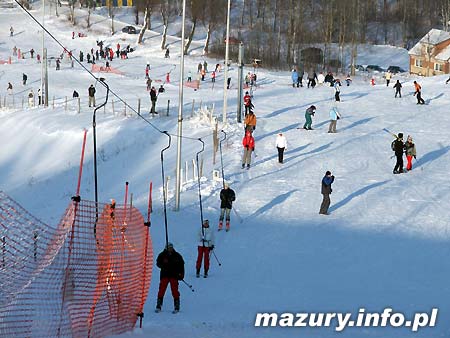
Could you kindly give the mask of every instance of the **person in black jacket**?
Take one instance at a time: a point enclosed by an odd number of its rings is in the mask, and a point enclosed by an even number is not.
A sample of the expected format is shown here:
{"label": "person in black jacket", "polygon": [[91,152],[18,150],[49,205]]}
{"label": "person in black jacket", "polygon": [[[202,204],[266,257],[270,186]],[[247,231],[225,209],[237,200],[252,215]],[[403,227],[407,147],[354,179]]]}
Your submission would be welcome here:
{"label": "person in black jacket", "polygon": [[96,106],[95,101],[95,96],[96,90],[92,83],[88,89],[89,103],[89,107],[91,107],[91,103],[94,107]]}
{"label": "person in black jacket", "polygon": [[325,175],[322,180],[321,185],[321,192],[323,196],[323,201],[322,201],[320,209],[319,214],[328,215],[328,210],[330,203],[330,199],[329,195],[331,194],[332,190],[331,185],[334,181],[334,175],[332,175],[330,171],[326,171]]}
{"label": "person in black jacket", "polygon": [[152,104],[150,113],[153,114],[157,114],[156,110],[157,92],[154,86],[153,86],[150,91],[151,104],[151,106]]}
{"label": "person in black jacket", "polygon": [[223,226],[223,220],[225,215],[226,223],[226,231],[228,232],[230,229],[230,214],[232,207],[232,202],[235,201],[235,192],[230,188],[229,187],[228,183],[225,183],[223,188],[220,193],[221,206],[221,211],[219,221],[218,231],[221,231]]}
{"label": "person in black jacket", "polygon": [[393,173],[396,174],[403,173],[403,155],[405,147],[403,140],[403,134],[399,133],[396,139],[396,140],[393,141],[392,145],[391,145],[396,157],[396,164],[393,170]]}
{"label": "person in black jacket", "polygon": [[174,299],[174,312],[178,312],[180,308],[180,294],[178,288],[178,281],[184,279],[184,261],[181,255],[174,249],[173,244],[169,242],[164,250],[157,256],[157,266],[161,269],[160,274],[160,281],[157,299],[156,312],[161,311],[163,300],[168,284],[170,283],[172,295]]}
{"label": "person in black jacket", "polygon": [[401,90],[402,86],[399,80],[398,79],[394,86],[395,92],[395,97],[396,99],[398,94],[401,99]]}

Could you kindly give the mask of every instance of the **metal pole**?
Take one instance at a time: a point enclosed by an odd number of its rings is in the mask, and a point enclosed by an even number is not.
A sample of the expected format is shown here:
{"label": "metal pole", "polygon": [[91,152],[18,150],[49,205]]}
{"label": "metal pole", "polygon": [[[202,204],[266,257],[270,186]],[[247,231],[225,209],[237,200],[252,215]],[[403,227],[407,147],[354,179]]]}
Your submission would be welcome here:
{"label": "metal pole", "polygon": [[229,48],[229,41],[230,19],[230,14],[231,0],[228,0],[227,13],[227,21],[226,36],[226,40],[225,61],[225,67],[224,80],[223,109],[223,123],[226,124],[227,122],[227,84],[228,78]]}
{"label": "metal pole", "polygon": [[48,102],[49,98],[48,91],[48,74],[47,55],[47,50],[48,49],[44,48],[43,56],[44,70],[44,93],[43,97],[44,101],[44,107],[48,107]]}
{"label": "metal pole", "polygon": [[47,105],[47,101],[45,100],[44,91],[43,93],[44,87],[44,79],[45,75],[44,70],[44,65],[46,64],[46,60],[44,58],[44,41],[45,33],[44,29],[45,9],[45,0],[43,0],[43,4],[42,25],[43,26],[42,31],[42,53],[41,63],[42,61],[41,68],[41,83],[40,87],[41,93],[41,102],[44,107],[48,106]]}
{"label": "metal pole", "polygon": [[184,68],[184,57],[185,35],[185,28],[186,6],[186,0],[183,0],[183,9],[182,26],[181,47],[180,70],[179,96],[178,119],[178,133],[177,148],[176,171],[175,207],[175,211],[178,211],[180,206],[181,175],[181,158],[182,136],[182,130],[183,108],[183,90]]}
{"label": "metal pole", "polygon": [[237,123],[241,123],[242,119],[242,115],[243,95],[243,68],[244,62],[243,64],[244,52],[244,46],[242,42],[239,45],[239,57],[238,64],[239,62],[238,83],[238,100],[237,119]]}

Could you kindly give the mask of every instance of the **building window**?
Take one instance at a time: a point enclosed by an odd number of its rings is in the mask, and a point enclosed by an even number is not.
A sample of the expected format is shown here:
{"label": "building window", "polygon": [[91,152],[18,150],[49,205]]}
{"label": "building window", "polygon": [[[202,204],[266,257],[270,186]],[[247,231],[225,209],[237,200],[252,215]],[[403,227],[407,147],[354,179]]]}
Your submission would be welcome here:
{"label": "building window", "polygon": [[415,67],[423,68],[422,67],[422,60],[418,59],[415,59]]}
{"label": "building window", "polygon": [[435,63],[434,66],[434,70],[437,71],[442,72],[443,70],[443,65],[438,63]]}
{"label": "building window", "polygon": [[432,54],[433,47],[429,46],[427,46],[426,49],[426,53],[428,54]]}

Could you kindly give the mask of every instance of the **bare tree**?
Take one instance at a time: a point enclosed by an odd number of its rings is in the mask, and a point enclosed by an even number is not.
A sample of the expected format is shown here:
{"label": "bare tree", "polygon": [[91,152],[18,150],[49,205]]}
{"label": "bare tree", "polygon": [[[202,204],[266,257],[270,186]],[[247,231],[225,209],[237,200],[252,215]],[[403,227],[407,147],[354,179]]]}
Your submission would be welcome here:
{"label": "bare tree", "polygon": [[191,24],[192,24],[190,32],[188,36],[188,40],[185,46],[184,52],[185,56],[188,52],[189,48],[194,36],[196,27],[200,16],[201,16],[202,10],[205,4],[205,1],[201,0],[191,0],[188,7],[189,7],[191,19]]}
{"label": "bare tree", "polygon": [[203,55],[208,54],[209,50],[209,46],[211,38],[211,34],[223,21],[226,16],[226,0],[215,0],[214,2],[210,1],[206,1],[205,5],[204,5],[201,16],[201,20],[207,31],[206,41],[203,50]]}
{"label": "bare tree", "polygon": [[142,43],[144,34],[147,29],[150,30],[151,28],[151,18],[153,7],[156,6],[157,2],[156,0],[137,0],[136,7],[141,9],[144,10],[144,23],[142,27],[138,36],[138,39],[137,43],[140,44]]}

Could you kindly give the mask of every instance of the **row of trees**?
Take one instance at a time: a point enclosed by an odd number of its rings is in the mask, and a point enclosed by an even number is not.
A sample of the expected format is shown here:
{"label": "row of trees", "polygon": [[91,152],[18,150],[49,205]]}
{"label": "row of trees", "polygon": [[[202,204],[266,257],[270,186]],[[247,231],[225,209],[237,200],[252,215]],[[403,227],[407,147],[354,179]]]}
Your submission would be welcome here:
{"label": "row of trees", "polygon": [[[231,0],[231,37],[244,42],[246,59],[260,58],[266,66],[287,68],[294,64],[329,66],[330,65],[344,65],[345,54],[351,55],[350,63],[354,64],[357,57],[357,46],[362,43],[389,44],[409,48],[431,28],[449,29],[450,21],[450,0],[239,0]],[[187,40],[184,53],[188,54],[193,37],[201,38],[197,33],[200,27],[204,42],[203,53],[224,56],[224,42],[226,23],[227,0],[186,0],[187,8]],[[182,0],[133,0],[135,11],[135,24],[143,26],[137,41],[142,44],[145,31],[152,28],[152,19],[157,19],[163,23],[161,49],[165,49],[168,26],[179,19],[182,12]],[[312,47],[319,48],[321,52],[319,60],[307,56],[305,50]],[[90,10],[97,5],[94,0],[82,0],[82,5]],[[111,7],[109,11],[113,28],[115,8]],[[237,48],[231,48],[232,57],[237,59]],[[72,10],[76,0],[68,0]],[[73,9],[71,15],[72,23],[76,23]],[[89,14],[86,25],[89,26]]]}

